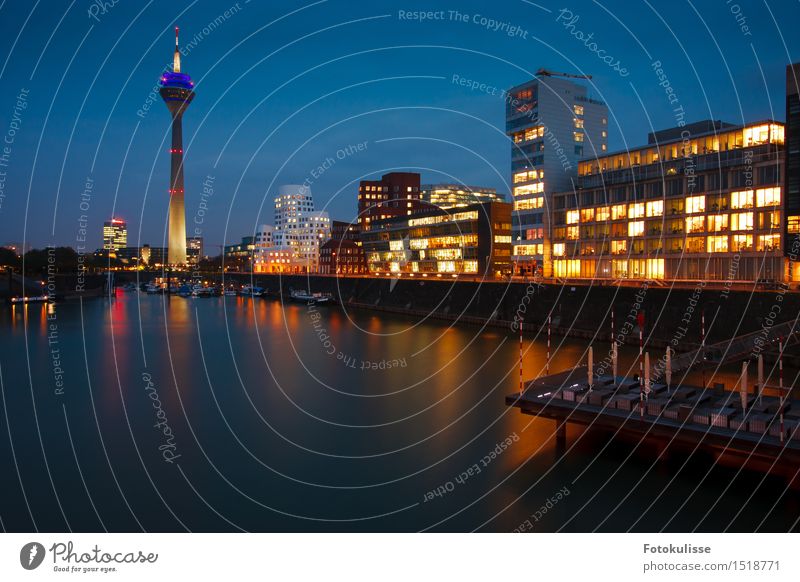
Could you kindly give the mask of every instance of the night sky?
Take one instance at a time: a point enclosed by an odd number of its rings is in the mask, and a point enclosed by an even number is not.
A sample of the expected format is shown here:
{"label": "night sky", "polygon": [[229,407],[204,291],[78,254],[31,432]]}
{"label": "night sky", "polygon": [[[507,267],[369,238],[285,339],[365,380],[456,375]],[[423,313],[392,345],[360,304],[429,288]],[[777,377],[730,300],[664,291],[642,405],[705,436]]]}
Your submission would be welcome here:
{"label": "night sky", "polygon": [[[0,170],[0,244],[15,242],[39,247],[50,244],[74,246],[82,213],[88,218],[89,248],[101,246],[102,222],[114,214],[129,221],[129,244],[163,245],[167,206],[169,115],[161,99],[149,97],[164,67],[172,61],[174,25],[181,27],[182,69],[195,80],[196,97],[184,118],[187,226],[191,232],[205,180],[214,184],[202,226],[207,254],[216,254],[218,244],[236,242],[257,224],[273,222],[272,197],[279,184],[310,182],[318,209],[327,209],[333,218],[349,220],[355,216],[357,181],[395,170],[420,171],[424,182],[445,181],[490,186],[509,193],[510,147],[504,132],[504,102],[499,90],[528,80],[538,68],[593,75],[590,93],[610,105],[609,149],[641,146],[649,130],[675,126],[675,113],[651,64],[660,61],[688,121],[712,118],[735,122],[784,117],[784,65],[800,58],[800,8],[796,2],[655,1],[573,2],[567,5],[517,0],[493,2],[214,1],[41,1],[7,0],[0,4],[0,131],[9,149]],[[453,75],[487,84],[486,92],[453,83]],[[408,12],[439,11],[431,21],[412,20]],[[92,182],[91,201],[80,208],[87,178]],[[366,149],[350,154],[346,147],[365,142]],[[582,41],[570,31],[594,36]]]}

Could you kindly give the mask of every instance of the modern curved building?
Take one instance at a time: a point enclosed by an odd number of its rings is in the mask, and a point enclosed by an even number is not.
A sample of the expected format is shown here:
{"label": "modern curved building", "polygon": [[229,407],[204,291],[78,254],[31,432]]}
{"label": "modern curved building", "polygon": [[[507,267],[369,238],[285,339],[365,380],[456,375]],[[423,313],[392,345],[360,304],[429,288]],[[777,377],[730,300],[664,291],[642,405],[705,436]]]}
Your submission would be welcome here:
{"label": "modern curved building", "polygon": [[183,266],[187,264],[184,188],[182,129],[182,118],[184,112],[194,97],[193,83],[189,75],[181,73],[180,53],[178,46],[178,27],[175,27],[175,46],[173,70],[162,75],[160,82],[160,94],[172,116],[171,170],[169,194],[170,198],[168,225],[168,264],[172,266]]}

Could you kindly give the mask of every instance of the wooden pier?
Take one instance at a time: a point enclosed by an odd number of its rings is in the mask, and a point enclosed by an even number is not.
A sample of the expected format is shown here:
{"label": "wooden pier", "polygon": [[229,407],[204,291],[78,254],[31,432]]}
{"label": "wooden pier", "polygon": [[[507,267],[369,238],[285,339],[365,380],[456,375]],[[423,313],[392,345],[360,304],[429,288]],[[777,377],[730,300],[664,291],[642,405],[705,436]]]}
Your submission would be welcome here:
{"label": "wooden pier", "polygon": [[800,482],[796,477],[800,465],[800,401],[772,396],[763,396],[727,391],[720,385],[706,389],[690,386],[669,387],[662,383],[651,384],[648,396],[644,396],[638,378],[614,377],[610,375],[593,376],[590,389],[587,366],[581,366],[563,372],[539,378],[525,383],[523,392],[506,396],[506,405],[519,408],[522,413],[555,420],[557,444],[566,444],[566,424],[573,423],[631,438],[712,453],[726,464],[731,462],[786,477],[796,488]]}

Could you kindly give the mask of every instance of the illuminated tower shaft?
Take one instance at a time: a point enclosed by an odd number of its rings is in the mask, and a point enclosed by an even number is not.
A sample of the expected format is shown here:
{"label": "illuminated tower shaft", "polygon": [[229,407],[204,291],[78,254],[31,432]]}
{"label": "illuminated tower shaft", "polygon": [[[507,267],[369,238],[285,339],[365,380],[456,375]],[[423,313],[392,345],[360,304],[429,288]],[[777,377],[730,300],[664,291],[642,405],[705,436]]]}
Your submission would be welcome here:
{"label": "illuminated tower shaft", "polygon": [[193,85],[190,76],[180,72],[180,53],[178,47],[178,28],[176,27],[176,41],[174,57],[173,71],[162,75],[160,93],[172,116],[172,139],[170,153],[171,161],[169,218],[168,219],[168,250],[167,263],[173,266],[186,265],[186,234],[185,215],[182,122],[183,113],[194,98]]}

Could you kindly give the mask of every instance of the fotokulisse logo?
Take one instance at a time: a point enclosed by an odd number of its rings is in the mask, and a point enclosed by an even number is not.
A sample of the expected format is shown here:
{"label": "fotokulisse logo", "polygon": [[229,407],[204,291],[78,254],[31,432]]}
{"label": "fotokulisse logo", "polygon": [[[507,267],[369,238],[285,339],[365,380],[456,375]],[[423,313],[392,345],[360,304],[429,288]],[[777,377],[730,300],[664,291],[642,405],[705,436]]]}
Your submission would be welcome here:
{"label": "fotokulisse logo", "polygon": [[23,546],[20,552],[20,563],[23,568],[27,570],[33,570],[41,565],[46,555],[46,551],[43,545],[37,542],[29,542]]}

